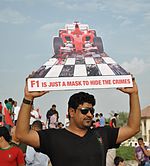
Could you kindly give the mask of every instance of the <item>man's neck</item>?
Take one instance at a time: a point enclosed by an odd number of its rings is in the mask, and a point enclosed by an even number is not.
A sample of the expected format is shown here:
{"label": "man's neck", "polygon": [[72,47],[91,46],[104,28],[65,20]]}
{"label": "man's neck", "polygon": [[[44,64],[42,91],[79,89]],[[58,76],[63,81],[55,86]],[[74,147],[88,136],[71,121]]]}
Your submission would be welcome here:
{"label": "man's neck", "polygon": [[66,129],[71,132],[81,137],[84,137],[88,130],[89,129],[84,129],[74,126],[70,124]]}

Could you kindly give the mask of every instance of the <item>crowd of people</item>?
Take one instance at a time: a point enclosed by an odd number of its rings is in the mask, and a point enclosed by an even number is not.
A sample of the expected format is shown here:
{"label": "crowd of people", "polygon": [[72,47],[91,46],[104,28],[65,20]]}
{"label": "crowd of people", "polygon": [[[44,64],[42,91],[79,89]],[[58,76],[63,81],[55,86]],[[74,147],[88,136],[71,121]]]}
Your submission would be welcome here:
{"label": "crowd of people", "polygon": [[[97,165],[104,166],[125,166],[124,159],[120,156],[116,156],[116,150],[120,145],[124,141],[138,133],[140,129],[140,106],[138,94],[138,89],[135,80],[133,80],[133,88],[119,88],[119,90],[129,95],[130,110],[127,124],[122,127],[118,127],[117,124],[118,113],[114,113],[113,117],[110,118],[109,124],[102,113],[96,113],[94,107],[96,102],[95,97],[91,94],[83,92],[76,93],[71,96],[68,102],[68,124],[66,125],[59,121],[59,113],[57,110],[56,104],[52,104],[45,116],[46,118],[46,124],[41,121],[42,116],[39,108],[34,108],[34,99],[48,93],[46,92],[29,92],[26,84],[24,92],[24,98],[21,107],[18,106],[16,101],[11,98],[0,103],[0,157],[0,165],[25,166],[46,166],[50,165],[57,166],[67,165],[72,166],[93,166]],[[139,146],[135,147],[135,158],[138,162],[138,166],[149,166],[150,164],[149,155],[150,157],[150,151],[147,146],[145,146],[142,138],[138,139]]]}
{"label": "crowd of people", "polygon": [[[20,106],[17,105],[17,101],[16,101],[11,98],[10,98],[3,101],[5,102],[0,102],[0,157],[0,165],[3,166],[33,166],[51,166],[51,164],[50,160],[48,156],[40,152],[36,152],[33,147],[30,146],[22,142],[17,138],[15,133],[16,131],[16,127],[18,116],[20,110]],[[55,128],[59,129],[64,127],[64,125],[62,122],[58,121],[59,117],[58,111],[56,111],[56,105],[53,104],[51,108],[50,109],[50,115],[48,110],[46,117],[46,123],[44,123],[42,119],[41,121],[42,116],[38,107],[36,110],[32,104],[30,115],[30,119],[29,123],[31,129],[37,131],[46,129],[51,128]],[[15,153],[15,156],[12,154]]]}

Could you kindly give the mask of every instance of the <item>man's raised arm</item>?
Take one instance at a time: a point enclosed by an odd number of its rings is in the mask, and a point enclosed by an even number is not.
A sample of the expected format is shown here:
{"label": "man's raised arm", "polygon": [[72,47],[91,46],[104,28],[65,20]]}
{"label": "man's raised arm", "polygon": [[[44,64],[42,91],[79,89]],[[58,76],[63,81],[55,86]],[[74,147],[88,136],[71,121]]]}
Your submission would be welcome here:
{"label": "man's raised arm", "polygon": [[119,130],[118,138],[117,139],[117,143],[120,143],[135,135],[135,134],[139,132],[140,128],[140,124],[141,114],[140,104],[139,100],[137,84],[136,83],[134,78],[133,81],[133,87],[131,88],[117,88],[121,91],[125,93],[129,94],[130,109],[127,125],[123,127],[122,126]]}
{"label": "man's raised arm", "polygon": [[43,95],[48,92],[43,91],[41,92],[29,92],[28,89],[27,84],[27,80],[26,83],[24,91],[24,97],[20,110],[19,115],[17,120],[16,131],[16,136],[18,139],[26,144],[30,145],[34,147],[39,147],[40,145],[38,133],[35,131],[30,129],[30,124],[29,126],[30,118],[30,113],[34,98],[39,97]]}

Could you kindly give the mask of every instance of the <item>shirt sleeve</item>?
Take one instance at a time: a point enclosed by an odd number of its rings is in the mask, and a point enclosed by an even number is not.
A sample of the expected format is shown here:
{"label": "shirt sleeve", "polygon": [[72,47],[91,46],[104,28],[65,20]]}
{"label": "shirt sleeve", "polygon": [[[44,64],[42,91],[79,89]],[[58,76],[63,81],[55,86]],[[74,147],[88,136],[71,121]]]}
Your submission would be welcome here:
{"label": "shirt sleeve", "polygon": [[100,133],[98,134],[102,137],[103,141],[102,141],[105,145],[106,149],[118,148],[120,144],[116,144],[117,139],[119,130],[119,128],[111,128],[110,126],[106,126],[104,127],[100,127],[98,132],[96,133]]}
{"label": "shirt sleeve", "polygon": [[108,132],[107,130],[108,136],[109,147],[110,149],[113,148],[117,148],[121,145],[120,144],[116,144],[117,138],[118,138],[119,128],[112,128],[108,127]]}
{"label": "shirt sleeve", "polygon": [[[38,148],[34,148],[36,152],[41,152],[45,154],[47,154],[48,153],[50,149],[49,150],[50,147],[49,146],[51,143],[51,135],[54,135],[52,133],[53,129],[45,129],[47,130],[42,130],[38,131],[38,133],[40,141],[40,147]],[[48,144],[47,141],[47,140],[49,140]]]}

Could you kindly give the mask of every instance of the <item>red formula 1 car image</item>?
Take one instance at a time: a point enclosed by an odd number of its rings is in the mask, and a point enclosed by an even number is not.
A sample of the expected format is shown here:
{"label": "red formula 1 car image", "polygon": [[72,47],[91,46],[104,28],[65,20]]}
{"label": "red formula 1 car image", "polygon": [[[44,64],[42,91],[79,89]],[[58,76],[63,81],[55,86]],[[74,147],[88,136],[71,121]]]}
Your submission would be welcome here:
{"label": "red formula 1 car image", "polygon": [[132,87],[132,78],[130,74],[118,64],[110,57],[105,52],[102,41],[101,37],[97,37],[95,29],[89,29],[89,26],[86,24],[80,24],[79,22],[75,22],[72,24],[66,24],[64,29],[59,29],[59,35],[53,38],[53,47],[54,53],[32,76],[33,77],[28,79],[28,87],[29,91],[36,91],[59,90],[88,89],[105,88],[131,87]]}
{"label": "red formula 1 car image", "polygon": [[65,29],[63,29],[59,30],[59,37],[54,37],[53,42],[53,47],[55,55],[65,53],[75,53],[82,54],[85,52],[89,52],[102,53],[104,52],[103,45],[101,37],[97,37],[96,35],[96,31],[88,28],[90,27],[86,24],[80,24],[79,22],[75,22],[72,24],[66,24]]}

